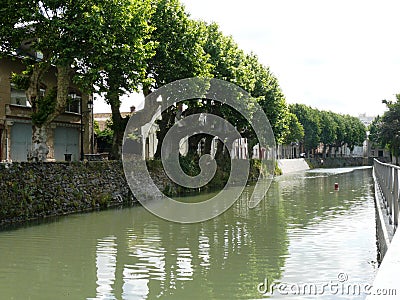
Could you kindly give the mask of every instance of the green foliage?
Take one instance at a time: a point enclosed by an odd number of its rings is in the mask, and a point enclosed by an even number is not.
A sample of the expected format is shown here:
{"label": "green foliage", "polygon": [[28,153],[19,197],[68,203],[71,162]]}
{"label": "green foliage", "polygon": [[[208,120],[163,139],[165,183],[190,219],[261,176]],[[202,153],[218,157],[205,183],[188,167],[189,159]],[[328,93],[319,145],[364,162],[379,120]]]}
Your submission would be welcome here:
{"label": "green foliage", "polygon": [[20,74],[16,73],[13,72],[11,75],[11,81],[14,85],[15,83],[16,88],[22,90],[26,90],[29,88],[30,80],[29,75],[30,75],[28,71],[25,71]]}
{"label": "green foliage", "polygon": [[306,150],[309,151],[316,148],[320,141],[320,136],[321,132],[320,125],[320,121],[316,110],[312,109],[312,108],[302,104],[294,104],[289,106],[290,111],[297,116],[297,118],[302,125],[304,130],[304,138],[302,142]]}
{"label": "green foliage", "polygon": [[[243,110],[247,110],[250,115],[256,101],[262,107],[268,118],[274,131],[277,141],[281,142],[289,130],[289,119],[288,108],[284,97],[277,80],[267,67],[263,66],[258,60],[257,56],[253,54],[247,55],[238,46],[232,38],[224,35],[219,29],[218,25],[214,23],[208,24],[202,22],[198,22],[198,26],[204,34],[205,43],[203,47],[208,57],[208,63],[211,67],[210,71],[213,77],[231,82],[239,86],[248,92],[253,97],[244,101],[238,98],[238,103]],[[226,105],[208,100],[202,100],[195,103],[190,103],[188,108],[185,112],[186,115],[195,113],[206,112],[214,114],[222,117],[236,127],[243,137],[247,138],[250,145],[255,145],[257,142],[255,135],[248,121],[239,113]],[[162,129],[173,125],[174,118],[164,117]],[[194,143],[192,146],[196,148],[198,144]],[[209,148],[204,150],[208,152]]]}
{"label": "green foliage", "polygon": [[147,167],[150,173],[151,172],[155,172],[163,169],[163,166],[161,160],[155,159],[151,160],[148,160],[146,161]]}
{"label": "green foliage", "polygon": [[279,176],[283,174],[282,170],[279,168],[278,163],[276,160],[275,165],[274,174],[275,176]]}
{"label": "green foliage", "polygon": [[32,113],[32,123],[35,125],[41,125],[45,123],[49,116],[50,115],[54,112],[56,105],[56,101],[57,93],[56,88],[52,88],[43,96],[45,97],[40,97],[37,101],[37,110]]}
{"label": "green foliage", "polygon": [[104,130],[100,130],[98,122],[95,121],[95,124],[94,129],[96,137],[98,149],[99,152],[109,152],[111,149],[113,141],[113,137],[114,133],[111,127],[112,126],[112,122],[111,120],[107,120],[106,122],[106,126]]}
{"label": "green foliage", "polygon": [[328,111],[321,111],[302,104],[293,104],[289,106],[291,112],[296,115],[304,130],[304,137],[302,142],[307,152],[317,148],[320,143],[324,143],[324,147],[328,147],[334,146],[339,147],[346,144],[352,152],[355,146],[361,146],[366,137],[366,129],[363,123],[358,118],[348,115],[339,114]]}
{"label": "green foliage", "polygon": [[354,150],[354,146],[361,146],[366,137],[366,128],[364,124],[357,118],[352,116],[346,115],[343,117],[343,121],[345,126],[345,130],[344,143],[345,143],[349,146],[350,150]]}
{"label": "green foliage", "polygon": [[261,172],[262,166],[262,161],[258,159],[251,159],[250,162],[250,168],[249,177],[249,181],[257,181],[259,176]]}
{"label": "green foliage", "polygon": [[150,39],[155,45],[155,54],[147,60],[147,64],[146,77],[153,83],[144,85],[144,91],[145,95],[161,86],[179,79],[187,78],[197,76],[210,76],[210,66],[208,63],[208,57],[204,50],[204,28],[194,21],[190,19],[179,0],[160,0],[152,2],[154,11],[149,20],[149,25],[155,29],[151,32]]}
{"label": "green foliage", "polygon": [[400,156],[400,94],[396,94],[396,101],[391,101],[383,100],[383,103],[385,103],[388,109],[383,115],[382,117],[377,117],[371,125],[371,132],[370,136],[373,141],[387,147],[390,151],[393,156],[398,157]]}
{"label": "green foliage", "polygon": [[382,123],[382,117],[378,115],[378,117],[377,115],[369,126],[368,131],[369,129],[369,140],[374,144],[383,147],[385,147],[385,144],[382,139],[380,131],[381,131]]}
{"label": "green foliage", "polygon": [[110,194],[106,193],[102,193],[96,197],[94,197],[96,202],[95,203],[96,207],[97,206],[97,204],[100,209],[105,209],[109,206],[112,201],[112,196]]}
{"label": "green foliage", "polygon": [[179,159],[180,165],[182,169],[187,175],[192,176],[196,176],[201,173],[199,172],[201,171],[199,165],[198,160],[199,162],[199,157],[197,156],[180,156]]}
{"label": "green foliage", "polygon": [[[146,61],[152,54],[153,42],[148,40],[151,29],[148,20],[152,9],[150,0],[61,1],[46,0],[42,1],[17,1],[5,0],[0,11],[0,56],[12,55],[17,51],[24,59],[28,69],[32,71],[27,78],[18,78],[27,80],[21,84],[27,92],[28,99],[32,105],[32,110],[38,123],[50,123],[59,114],[63,112],[67,102],[68,90],[72,82],[78,85],[82,91],[92,92],[95,86],[102,92],[106,92],[106,99],[113,107],[114,111],[118,111],[120,103],[119,96],[128,91],[137,90],[140,84],[147,82],[145,74],[146,66]],[[57,69],[57,97],[53,99],[57,105],[51,105],[52,114],[46,105],[37,103],[40,93],[39,87],[43,76],[50,68]],[[120,128],[119,124],[121,118],[113,118],[114,124]],[[40,60],[36,54],[41,53]]]}
{"label": "green foliage", "polygon": [[289,144],[293,142],[299,142],[303,140],[304,136],[304,129],[302,125],[298,120],[296,115],[290,112],[288,117],[289,119],[289,130],[287,130],[287,133],[285,137],[284,142],[285,144]]}
{"label": "green foliage", "polygon": [[[58,91],[55,106],[46,101],[38,105],[32,105],[37,123],[47,122],[61,111],[67,100],[66,90],[72,81],[88,92],[95,86],[106,95],[106,102],[112,107],[112,130],[96,134],[108,143],[112,132],[113,154],[117,157],[126,123],[119,113],[121,95],[142,88],[146,95],[161,86],[179,79],[197,76],[202,77],[213,77],[234,83],[246,90],[263,108],[272,126],[277,141],[301,139],[301,128],[289,112],[286,101],[277,79],[268,68],[261,64],[256,55],[244,53],[230,36],[224,36],[216,23],[208,24],[190,19],[179,0],[111,0],[67,2],[47,0],[38,2],[7,1],[0,13],[0,42],[2,46],[1,53],[10,54],[17,49],[32,59],[39,50],[43,55],[43,60],[27,59],[28,70],[36,70],[35,76],[20,77],[15,79],[30,93],[29,101],[36,101],[40,79],[50,66],[72,68],[64,78],[63,91]],[[250,145],[256,143],[254,135],[247,121],[239,114],[222,105],[205,101],[187,109],[196,112],[201,109],[222,116],[236,126],[243,136],[248,137]],[[163,138],[170,125],[174,112],[170,111],[163,113],[160,129],[158,136],[161,146]],[[252,100],[243,104],[244,108],[250,110],[254,104]],[[29,47],[20,47],[22,41],[30,41]]]}
{"label": "green foliage", "polygon": [[332,145],[334,144],[337,137],[336,133],[337,131],[337,125],[334,118],[333,119],[333,114],[332,112],[324,111],[319,111],[320,125],[321,126],[320,141],[325,145]]}
{"label": "green foliage", "polygon": [[[209,62],[212,67],[211,72],[214,77],[220,79],[232,82],[247,91],[261,106],[269,119],[277,141],[282,142],[289,129],[289,121],[288,108],[283,94],[279,86],[278,81],[269,69],[260,63],[257,56],[253,54],[245,54],[230,36],[225,36],[219,29],[218,24],[212,23],[208,25],[205,24],[207,30],[205,50],[209,57]],[[217,107],[212,110],[221,110],[221,115],[235,125],[244,136],[251,138],[253,133],[249,129],[248,122],[236,114],[226,109]],[[245,109],[251,109],[252,103],[244,103]],[[251,140],[249,144],[254,144]]]}

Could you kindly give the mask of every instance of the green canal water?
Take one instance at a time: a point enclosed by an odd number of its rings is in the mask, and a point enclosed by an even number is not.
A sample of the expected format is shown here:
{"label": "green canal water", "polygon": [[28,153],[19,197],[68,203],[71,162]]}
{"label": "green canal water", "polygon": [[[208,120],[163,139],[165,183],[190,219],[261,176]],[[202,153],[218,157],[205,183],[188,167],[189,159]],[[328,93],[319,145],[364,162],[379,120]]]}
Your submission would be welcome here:
{"label": "green canal water", "polygon": [[[364,299],[363,286],[372,283],[377,267],[377,258],[373,196],[372,169],[370,168],[318,170],[282,176],[274,180],[266,198],[255,209],[248,209],[246,204],[252,187],[247,187],[241,198],[224,214],[212,220],[197,224],[180,224],[168,222],[154,216],[141,207],[136,207],[67,216],[50,222],[0,232],[0,299],[259,299],[266,298],[291,299]],[[361,287],[361,293],[353,292],[347,293],[347,283]],[[318,290],[309,292],[302,288],[305,284],[312,285]],[[334,191],[334,182],[339,183],[340,191]],[[196,201],[192,196],[188,201]],[[274,282],[275,286],[266,290]]]}

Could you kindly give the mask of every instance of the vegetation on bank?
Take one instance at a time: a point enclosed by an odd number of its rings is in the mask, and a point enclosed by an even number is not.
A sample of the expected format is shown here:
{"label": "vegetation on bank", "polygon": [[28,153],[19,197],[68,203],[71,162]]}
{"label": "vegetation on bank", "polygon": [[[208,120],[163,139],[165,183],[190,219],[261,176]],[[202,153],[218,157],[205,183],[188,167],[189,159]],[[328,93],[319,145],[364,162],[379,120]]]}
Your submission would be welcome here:
{"label": "vegetation on bank", "polygon": [[355,146],[362,146],[364,141],[366,138],[366,127],[358,118],[348,115],[339,114],[328,111],[319,110],[303,104],[291,104],[289,107],[290,112],[296,116],[304,131],[304,135],[299,141],[307,154],[312,153],[322,143],[324,147],[323,153],[329,152],[330,148],[335,147],[335,157],[339,148],[345,145],[347,145],[352,152]]}
{"label": "vegetation on bank", "polygon": [[136,202],[126,182],[121,161],[104,161],[87,163],[73,162],[65,163],[61,162],[53,163],[22,163],[0,164],[0,227],[5,224],[20,222],[46,217],[107,208],[118,205],[129,204]]}
{"label": "vegetation on bank", "polygon": [[391,156],[395,158],[395,163],[399,166],[400,146],[400,94],[396,94],[396,98],[395,101],[385,100],[381,101],[387,105],[387,110],[382,116],[378,116],[374,119],[369,128],[370,133],[369,138],[372,143],[376,145],[389,150],[391,154]]}
{"label": "vegetation on bank", "polygon": [[[0,164],[0,201],[1,205],[0,214],[0,228],[5,225],[54,216],[64,215],[79,212],[90,211],[124,205],[131,205],[137,202],[127,183],[121,161],[82,162],[67,162],[43,163],[39,164],[27,163]],[[170,180],[165,173],[160,160],[152,160],[147,162],[149,171],[157,187],[168,196],[182,196],[190,193],[209,192],[223,188],[227,182],[230,172],[226,164],[219,167],[211,182],[200,189],[189,189],[179,186]],[[186,157],[181,157],[181,164],[186,173],[194,176],[200,172],[198,164]],[[250,173],[248,179],[249,183],[258,178],[261,162],[253,159],[250,164]],[[145,192],[152,188],[142,183]]]}
{"label": "vegetation on bank", "polygon": [[313,157],[315,158],[309,158],[305,159],[305,160],[311,169],[320,168],[338,168],[351,167],[368,166],[372,166],[373,164],[373,158],[355,157],[325,157],[322,162],[320,158]]}
{"label": "vegetation on bank", "polygon": [[[169,196],[173,196],[204,192],[209,192],[222,189],[226,185],[231,174],[231,161],[225,156],[224,161],[218,160],[216,172],[209,183],[202,187],[194,189],[192,188],[187,188],[179,185],[170,180],[164,182],[163,193]],[[180,166],[185,173],[190,176],[196,176],[200,174],[200,168],[198,162],[199,158],[198,154],[193,156],[180,156]],[[261,171],[261,161],[259,160],[253,159],[249,161],[249,173],[247,177],[247,182],[250,184],[258,179]],[[164,174],[164,170],[162,161],[158,159],[148,160],[147,165],[149,172],[154,176],[159,176],[160,174]],[[248,162],[243,161],[244,164]]]}

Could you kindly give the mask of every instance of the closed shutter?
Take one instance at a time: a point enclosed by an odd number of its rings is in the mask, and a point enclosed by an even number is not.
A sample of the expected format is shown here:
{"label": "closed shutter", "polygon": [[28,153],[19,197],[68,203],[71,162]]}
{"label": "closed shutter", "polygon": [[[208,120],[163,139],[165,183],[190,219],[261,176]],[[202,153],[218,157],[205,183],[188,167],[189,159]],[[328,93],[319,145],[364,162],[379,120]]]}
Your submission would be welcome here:
{"label": "closed shutter", "polygon": [[55,160],[60,161],[65,161],[65,154],[72,154],[72,160],[75,161],[79,160],[79,128],[63,127],[56,127],[54,133],[54,150]]}
{"label": "closed shutter", "polygon": [[27,161],[27,157],[29,152],[31,148],[32,134],[32,124],[19,123],[15,122],[11,127],[11,146],[10,153],[12,161]]}

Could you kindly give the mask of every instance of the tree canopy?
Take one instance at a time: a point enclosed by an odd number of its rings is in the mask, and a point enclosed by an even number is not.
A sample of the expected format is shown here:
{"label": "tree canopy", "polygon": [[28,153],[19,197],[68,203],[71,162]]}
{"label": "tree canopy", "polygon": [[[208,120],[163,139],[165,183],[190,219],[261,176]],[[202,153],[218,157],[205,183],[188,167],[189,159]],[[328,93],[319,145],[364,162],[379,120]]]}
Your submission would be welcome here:
{"label": "tree canopy", "polygon": [[[130,0],[75,1],[71,2],[50,0],[36,1],[12,1],[6,0],[0,12],[0,33],[1,55],[22,55],[27,66],[27,70],[20,74],[16,74],[15,79],[26,91],[28,100],[31,104],[33,116],[32,154],[36,160],[45,160],[48,152],[46,126],[64,111],[67,103],[70,86],[74,83],[87,92],[93,91],[95,83],[100,89],[107,88],[107,92],[119,93],[123,90],[133,89],[144,74],[144,61],[151,50],[144,44],[150,28],[145,17],[150,13],[150,1]],[[54,92],[47,91],[43,97],[40,92],[41,78],[51,66],[56,68],[57,83]],[[121,65],[121,59],[127,63]],[[51,95],[55,99],[48,99]]]}
{"label": "tree canopy", "polygon": [[304,137],[301,141],[306,151],[310,152],[314,150],[322,143],[326,149],[333,147],[336,149],[346,144],[352,152],[354,147],[362,145],[366,137],[366,130],[365,126],[358,118],[353,116],[334,113],[330,111],[323,111],[301,104],[293,104],[289,106],[290,112],[296,115],[304,130]]}
{"label": "tree canopy", "polygon": [[385,112],[382,117],[376,117],[370,126],[370,140],[375,143],[383,147],[386,147],[390,152],[397,160],[400,155],[400,94],[396,94],[395,101],[385,100],[381,101],[386,104],[387,108]]}
{"label": "tree canopy", "polygon": [[[230,36],[224,35],[216,24],[191,19],[179,0],[96,0],[67,2],[50,0],[36,1],[13,1],[7,0],[0,12],[0,51],[2,55],[23,54],[27,69],[21,74],[16,74],[14,80],[25,89],[33,110],[33,147],[39,160],[44,159],[48,153],[46,126],[65,110],[71,85],[89,93],[96,91],[103,94],[112,111],[113,157],[119,158],[123,132],[126,122],[120,115],[120,97],[125,93],[141,90],[146,95],[165,84],[188,77],[213,77],[231,82],[243,88],[259,103],[265,112],[275,133],[276,141],[280,143],[303,139],[303,133],[300,123],[304,126],[304,143],[309,147],[314,147],[319,140],[321,132],[328,134],[327,128],[310,136],[311,127],[316,125],[312,120],[312,116],[303,116],[290,112],[276,76],[252,53],[246,54]],[[188,107],[187,113],[206,111],[219,115],[234,124],[243,135],[251,140],[250,144],[255,143],[254,134],[241,115],[220,104],[200,99],[197,105]],[[40,92],[41,77],[50,68],[56,68],[57,83],[53,90],[49,89],[43,97]],[[178,106],[163,113],[158,136],[160,141],[174,121]],[[251,102],[242,104],[251,109]],[[301,117],[309,122],[299,122]],[[326,119],[333,119],[328,113]],[[34,53],[41,53],[40,57]]]}

